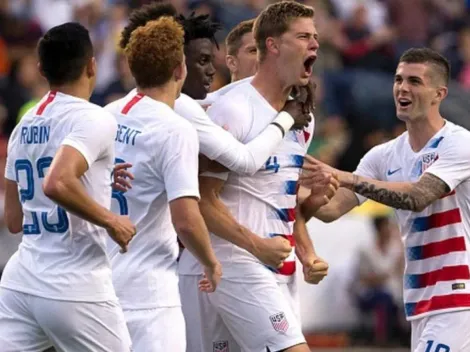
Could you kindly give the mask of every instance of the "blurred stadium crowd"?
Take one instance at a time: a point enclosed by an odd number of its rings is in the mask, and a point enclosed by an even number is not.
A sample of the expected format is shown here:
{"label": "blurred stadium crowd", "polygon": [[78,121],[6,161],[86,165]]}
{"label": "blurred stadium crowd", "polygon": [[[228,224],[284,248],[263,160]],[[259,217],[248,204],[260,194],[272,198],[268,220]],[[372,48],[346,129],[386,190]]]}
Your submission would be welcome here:
{"label": "blurred stadium crowd", "polygon": [[[452,63],[452,81],[449,95],[441,109],[444,117],[467,128],[470,124],[467,114],[470,109],[470,0],[306,0],[302,2],[315,7],[316,26],[320,36],[319,58],[315,64],[317,128],[310,152],[323,160],[342,169],[353,171],[360,159],[370,148],[403,132],[404,126],[396,120],[392,89],[394,71],[400,54],[409,47],[429,46],[443,53]],[[124,56],[118,49],[119,33],[125,25],[129,11],[151,1],[149,0],[0,0],[0,210],[3,214],[3,174],[8,136],[26,110],[46,93],[47,85],[36,70],[35,45],[42,34],[51,27],[71,20],[83,23],[90,31],[98,64],[98,82],[92,101],[100,105],[104,105],[123,96],[135,86]],[[229,82],[229,73],[225,66],[224,36],[239,22],[253,18],[272,0],[172,0],[179,13],[208,13],[221,23],[223,30],[218,33],[220,48],[215,54],[217,72],[212,89],[217,89]],[[6,228],[0,219],[0,271],[16,247],[19,239],[8,237]],[[359,272],[367,271],[370,261],[383,262],[381,255],[372,256],[369,250],[359,255]],[[376,219],[377,237],[377,248],[383,245],[382,233],[389,231],[386,223]],[[390,272],[401,274],[398,260],[392,259],[382,266]],[[391,289],[395,301],[400,301],[400,288]],[[375,326],[375,336],[386,333],[387,328]],[[352,291],[360,292],[361,287],[353,287]],[[359,309],[367,304],[359,301]],[[374,281],[368,272],[367,281]]]}

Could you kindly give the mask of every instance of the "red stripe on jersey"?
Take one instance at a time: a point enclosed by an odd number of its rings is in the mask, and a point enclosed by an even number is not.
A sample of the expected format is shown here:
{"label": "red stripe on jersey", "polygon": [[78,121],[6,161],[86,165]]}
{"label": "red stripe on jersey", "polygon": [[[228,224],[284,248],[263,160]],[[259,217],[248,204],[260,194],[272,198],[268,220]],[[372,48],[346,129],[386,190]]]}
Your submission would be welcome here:
{"label": "red stripe on jersey", "polygon": [[305,142],[306,144],[309,140],[310,136],[310,132],[309,132],[306,130],[303,131],[304,135]]}
{"label": "red stripe on jersey", "polygon": [[464,307],[470,307],[470,294],[449,294],[451,295],[434,296],[430,300],[420,301],[416,303],[415,310],[412,315],[417,315],[437,310]]}
{"label": "red stripe on jersey", "polygon": [[438,282],[458,280],[466,280],[470,279],[470,273],[468,265],[459,265],[457,266],[446,266],[441,269],[419,275],[419,279],[420,287],[424,287],[433,286]]}
{"label": "red stripe on jersey", "polygon": [[144,96],[143,94],[139,93],[133,97],[124,107],[121,112],[124,115],[128,113],[131,108],[141,100]]}
{"label": "red stripe on jersey", "polygon": [[295,261],[291,261],[287,262],[287,260],[279,270],[278,268],[278,274],[289,276],[294,274],[296,270],[296,263]]}
{"label": "red stripe on jersey", "polygon": [[42,115],[42,114],[47,106],[53,101],[57,93],[57,91],[50,91],[47,98],[39,107],[36,114],[38,116]]}
{"label": "red stripe on jersey", "polygon": [[450,196],[455,195],[456,192],[455,189],[449,193],[446,194],[440,197],[440,199],[442,199]]}
{"label": "red stripe on jersey", "polygon": [[433,257],[447,254],[453,252],[466,251],[465,237],[456,237],[437,242],[430,243],[422,247],[422,257],[419,259],[425,259]]}

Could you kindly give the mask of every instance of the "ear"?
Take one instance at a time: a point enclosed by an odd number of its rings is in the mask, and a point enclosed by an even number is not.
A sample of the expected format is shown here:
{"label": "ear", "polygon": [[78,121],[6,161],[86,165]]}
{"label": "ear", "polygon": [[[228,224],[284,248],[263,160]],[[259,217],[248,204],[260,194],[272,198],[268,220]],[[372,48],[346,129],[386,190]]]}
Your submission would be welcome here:
{"label": "ear", "polygon": [[434,99],[436,103],[440,103],[441,102],[447,97],[448,93],[448,88],[444,86],[440,87],[436,90],[436,92],[435,99]]}
{"label": "ear", "polygon": [[238,62],[237,58],[231,55],[227,55],[226,58],[226,65],[231,73],[236,73],[238,70]]}
{"label": "ear", "polygon": [[279,53],[280,42],[279,41],[277,38],[269,37],[266,40],[266,45],[267,51],[272,53],[276,55],[280,54]]}
{"label": "ear", "polygon": [[186,64],[184,60],[181,64],[177,65],[177,66],[174,70],[174,75],[175,81],[179,81],[185,78],[186,66]]}
{"label": "ear", "polygon": [[44,72],[42,68],[42,65],[38,62],[37,66],[38,70],[42,77],[46,78]]}
{"label": "ear", "polygon": [[89,61],[86,67],[86,74],[88,78],[91,78],[96,76],[97,68],[95,57],[92,57]]}

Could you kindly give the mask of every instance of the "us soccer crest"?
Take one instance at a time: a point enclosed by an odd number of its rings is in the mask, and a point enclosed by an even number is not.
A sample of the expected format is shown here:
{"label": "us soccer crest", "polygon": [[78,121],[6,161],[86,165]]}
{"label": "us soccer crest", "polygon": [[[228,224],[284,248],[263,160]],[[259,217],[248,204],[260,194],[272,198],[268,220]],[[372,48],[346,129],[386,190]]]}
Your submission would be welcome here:
{"label": "us soccer crest", "polygon": [[270,320],[275,331],[281,332],[285,333],[287,330],[289,326],[289,324],[283,312],[280,312],[269,317]]}
{"label": "us soccer crest", "polygon": [[217,342],[213,342],[213,352],[229,352],[229,346],[228,341],[215,341]]}
{"label": "us soccer crest", "polygon": [[438,152],[432,152],[421,155],[419,159],[415,165],[412,172],[412,176],[417,177],[421,176],[425,171],[428,168],[436,161],[437,161],[439,157],[437,153]]}

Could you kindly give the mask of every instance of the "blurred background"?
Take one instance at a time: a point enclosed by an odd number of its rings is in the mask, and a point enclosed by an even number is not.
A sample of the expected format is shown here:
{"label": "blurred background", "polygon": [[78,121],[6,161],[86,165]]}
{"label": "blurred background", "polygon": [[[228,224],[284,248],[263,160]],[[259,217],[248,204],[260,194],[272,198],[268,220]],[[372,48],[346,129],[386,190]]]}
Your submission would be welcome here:
{"label": "blurred background", "polygon": [[[411,47],[429,46],[444,54],[452,64],[452,80],[448,97],[442,106],[441,114],[450,120],[469,129],[470,122],[466,115],[470,108],[470,0],[306,0],[301,2],[315,7],[316,26],[320,36],[319,57],[315,64],[316,99],[316,132],[309,153],[338,168],[353,171],[361,158],[371,147],[399,135],[405,127],[396,119],[392,93],[393,75],[399,57],[403,51]],[[319,254],[330,263],[330,275],[318,286],[300,285],[303,324],[310,343],[315,347],[336,347],[341,350],[357,345],[406,347],[409,343],[409,325],[404,321],[401,290],[403,259],[400,235],[389,209],[371,202],[367,202],[352,213],[330,225],[313,220],[308,225]],[[47,92],[47,85],[37,72],[35,46],[42,34],[53,26],[69,21],[79,21],[90,30],[98,65],[98,82],[92,101],[102,106],[123,96],[135,86],[123,55],[118,49],[119,33],[125,25],[129,11],[151,1],[139,0],[0,0],[0,178],[0,271],[21,240],[20,236],[10,236],[3,223],[3,176],[8,136],[22,115]],[[261,0],[174,0],[173,3],[180,13],[210,13],[224,28],[218,35],[220,49],[215,53],[217,72],[213,90],[229,83],[229,73],[225,66],[225,49],[223,42],[226,35],[240,21],[253,18],[271,1]]]}

